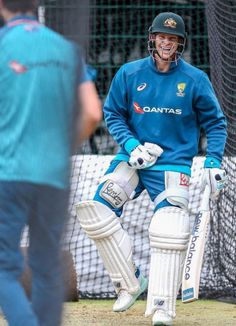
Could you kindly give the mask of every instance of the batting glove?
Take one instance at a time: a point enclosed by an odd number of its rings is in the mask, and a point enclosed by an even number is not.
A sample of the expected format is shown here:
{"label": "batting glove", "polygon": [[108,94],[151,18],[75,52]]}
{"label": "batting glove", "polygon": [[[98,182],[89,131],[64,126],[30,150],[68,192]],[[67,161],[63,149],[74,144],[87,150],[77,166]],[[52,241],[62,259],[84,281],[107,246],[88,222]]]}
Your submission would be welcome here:
{"label": "batting glove", "polygon": [[211,193],[211,197],[212,199],[216,199],[218,196],[220,192],[224,187],[227,181],[227,177],[226,173],[224,169],[216,168],[204,168],[204,171],[202,181],[202,188],[204,188],[206,184],[207,185],[210,187]]}
{"label": "batting glove", "polygon": [[142,169],[147,168],[155,164],[158,158],[163,153],[163,149],[159,146],[155,144],[146,142],[144,145],[140,145],[138,146],[131,152],[128,164],[133,168],[138,169]]}

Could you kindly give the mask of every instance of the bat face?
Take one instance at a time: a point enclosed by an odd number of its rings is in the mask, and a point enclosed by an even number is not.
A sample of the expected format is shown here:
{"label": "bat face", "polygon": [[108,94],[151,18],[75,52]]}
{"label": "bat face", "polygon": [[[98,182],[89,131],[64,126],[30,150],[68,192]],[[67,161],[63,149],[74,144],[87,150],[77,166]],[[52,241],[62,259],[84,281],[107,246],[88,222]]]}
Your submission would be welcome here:
{"label": "bat face", "polygon": [[190,239],[189,248],[187,255],[185,266],[184,275],[184,279],[189,281],[191,273],[192,262],[194,258],[196,250],[197,245],[198,247],[200,232],[203,215],[205,213],[201,212],[200,211],[196,217],[194,225]]}
{"label": "bat face", "polygon": [[206,240],[208,234],[210,215],[210,211],[201,211],[197,215],[191,236],[190,235],[190,240],[184,266],[182,284],[182,302],[190,302],[198,299],[199,286],[201,269],[204,252]]}

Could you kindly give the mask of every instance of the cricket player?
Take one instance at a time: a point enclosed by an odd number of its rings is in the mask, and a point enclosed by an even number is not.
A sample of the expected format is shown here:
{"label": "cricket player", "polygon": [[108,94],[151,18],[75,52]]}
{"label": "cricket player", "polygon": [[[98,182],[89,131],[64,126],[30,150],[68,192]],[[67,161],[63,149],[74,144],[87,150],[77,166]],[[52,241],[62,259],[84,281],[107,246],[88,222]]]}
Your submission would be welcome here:
{"label": "cricket player", "polygon": [[[77,99],[78,93],[81,104],[81,111],[87,115],[83,120],[84,131],[78,136],[81,140],[91,132],[97,119],[101,117],[100,104],[93,84],[88,78],[79,48],[60,35],[40,24],[35,17],[36,7],[36,0],[0,0],[0,12],[6,24],[0,31],[0,189],[0,307],[7,321],[10,326],[60,326],[64,289],[60,257],[60,241],[67,219],[70,173],[70,157],[75,139],[75,125],[79,125],[81,115],[77,113]],[[32,274],[31,303],[27,297],[19,281],[23,269],[23,259],[20,249],[21,234],[26,224],[29,228],[29,240],[28,259]]]}
{"label": "cricket player", "polygon": [[[131,239],[118,221],[126,202],[136,198],[146,189],[155,206],[154,213],[150,223],[149,231],[151,254],[146,316],[153,315],[152,320],[153,325],[172,325],[175,316],[176,298],[180,286],[183,264],[189,239],[190,227],[188,208],[189,182],[193,157],[197,154],[200,128],[204,129],[208,143],[202,184],[209,184],[212,195],[217,195],[225,180],[225,172],[220,168],[226,139],[226,121],[211,84],[206,74],[183,60],[182,55],[185,49],[186,37],[185,25],[181,16],[171,12],[163,12],[156,16],[149,29],[148,49],[151,56],[124,64],[117,72],[112,82],[104,107],[105,120],[110,133],[122,148],[111,163],[98,188],[93,201],[86,201],[79,204],[77,210],[81,225],[90,238],[94,240],[102,259],[111,279],[118,297],[113,307],[114,312],[126,311],[147,288],[147,280],[133,260]],[[221,176],[219,183],[215,178],[216,174]]]}

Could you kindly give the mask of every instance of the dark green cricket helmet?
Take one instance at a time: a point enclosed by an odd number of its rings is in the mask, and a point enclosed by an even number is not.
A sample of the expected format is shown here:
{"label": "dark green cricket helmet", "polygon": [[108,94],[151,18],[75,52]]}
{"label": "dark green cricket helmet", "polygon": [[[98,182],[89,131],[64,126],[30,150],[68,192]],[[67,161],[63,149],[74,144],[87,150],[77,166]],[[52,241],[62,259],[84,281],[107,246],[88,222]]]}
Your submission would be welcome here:
{"label": "dark green cricket helmet", "polygon": [[149,33],[163,33],[176,35],[181,37],[184,39],[186,38],[185,25],[183,20],[182,17],[174,13],[170,12],[163,12],[156,16],[153,21],[152,24],[149,29]]}

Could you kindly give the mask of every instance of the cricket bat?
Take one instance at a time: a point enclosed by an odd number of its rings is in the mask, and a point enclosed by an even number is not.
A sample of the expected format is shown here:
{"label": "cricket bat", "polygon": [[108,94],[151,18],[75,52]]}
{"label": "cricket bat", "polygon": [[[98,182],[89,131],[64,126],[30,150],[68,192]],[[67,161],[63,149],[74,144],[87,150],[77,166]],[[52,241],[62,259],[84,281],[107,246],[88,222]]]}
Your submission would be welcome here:
{"label": "cricket bat", "polygon": [[200,207],[196,217],[193,228],[189,243],[186,257],[184,265],[182,281],[182,303],[188,303],[194,301],[198,299],[200,278],[205,246],[209,231],[210,213],[209,207],[210,193],[210,188],[207,184],[203,194],[203,195]]}

